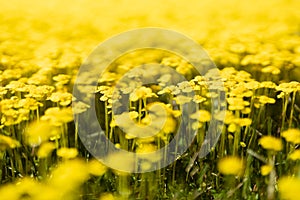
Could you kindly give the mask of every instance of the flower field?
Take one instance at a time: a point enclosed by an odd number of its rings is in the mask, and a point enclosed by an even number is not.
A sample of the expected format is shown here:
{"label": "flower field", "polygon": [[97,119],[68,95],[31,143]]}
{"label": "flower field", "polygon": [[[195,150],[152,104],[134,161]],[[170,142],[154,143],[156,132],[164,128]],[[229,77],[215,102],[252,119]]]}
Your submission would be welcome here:
{"label": "flower field", "polygon": [[[192,1],[164,1],[128,0],[96,1],[92,0],[38,1],[0,0],[0,196],[0,200],[66,200],[189,199],[235,199],[300,200],[300,5],[297,0],[245,1],[232,0]],[[183,33],[201,45],[219,70],[208,70],[206,74],[199,74],[191,63],[179,55],[158,49],[142,49],[122,55],[111,63],[97,81],[97,87],[89,87],[92,72],[87,71],[78,77],[80,68],[99,43],[121,32],[144,27],[156,27],[174,30]],[[106,161],[127,170],[121,170],[108,166],[89,150],[105,151],[106,146],[96,145],[102,136],[108,139],[115,148],[140,155],[139,169],[145,173],[137,173],[130,170],[134,162],[131,158],[114,154],[107,156]],[[152,152],[169,147],[174,139],[179,144],[171,151],[172,163],[152,169],[156,163],[168,163],[167,151],[160,157],[149,156]],[[89,114],[91,110],[95,110],[97,120],[103,131],[101,136],[85,133],[94,122]],[[166,68],[135,67],[153,63]],[[221,132],[207,138],[212,126]],[[195,133],[187,149],[180,153],[191,137],[190,132]],[[87,84],[74,89],[78,79]],[[99,55],[99,60],[106,60],[103,56]],[[180,133],[184,138],[177,138]]]}

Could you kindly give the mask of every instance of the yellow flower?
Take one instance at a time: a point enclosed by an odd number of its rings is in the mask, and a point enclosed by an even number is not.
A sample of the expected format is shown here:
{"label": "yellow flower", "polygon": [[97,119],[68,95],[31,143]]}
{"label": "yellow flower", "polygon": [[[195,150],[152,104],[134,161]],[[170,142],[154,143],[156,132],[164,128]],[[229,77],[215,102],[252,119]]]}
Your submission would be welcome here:
{"label": "yellow flower", "polygon": [[261,146],[265,149],[270,150],[278,151],[282,150],[282,143],[281,139],[273,137],[274,136],[263,136],[263,137],[259,139],[259,142]]}
{"label": "yellow flower", "polygon": [[47,143],[43,143],[39,148],[37,154],[39,158],[46,158],[55,148],[55,144],[51,142],[45,142]]}
{"label": "yellow flower", "polygon": [[107,167],[104,165],[99,161],[95,159],[89,161],[87,166],[88,168],[89,173],[96,176],[102,176],[107,171]]}
{"label": "yellow flower", "polygon": [[49,186],[53,187],[58,190],[62,193],[66,193],[71,191],[75,191],[77,187],[78,187],[83,183],[89,178],[89,172],[88,172],[86,163],[80,160],[76,159],[72,160],[67,160],[62,163],[56,168],[52,171],[51,176],[49,176],[49,180],[47,182]]}
{"label": "yellow flower", "polygon": [[262,175],[264,176],[268,175],[272,170],[274,168],[270,165],[264,165],[260,168],[262,169],[260,170]]}
{"label": "yellow flower", "polygon": [[55,127],[51,126],[52,125],[48,123],[43,121],[39,121],[41,122],[34,122],[29,125],[26,129],[24,134],[26,143],[32,146],[37,146],[41,144],[42,142],[46,141],[52,136],[54,136],[59,134],[59,132]]}
{"label": "yellow flower", "polygon": [[56,126],[60,126],[65,123],[71,122],[73,119],[73,115],[72,108],[70,107],[60,109],[59,107],[50,107],[52,108],[48,108],[45,112],[45,116],[44,114],[41,118],[41,120],[46,122],[50,122],[51,125]]}
{"label": "yellow flower", "polygon": [[75,158],[78,154],[78,150],[75,148],[67,148],[63,147],[57,150],[57,154],[58,156],[66,159],[70,159]]}
{"label": "yellow flower", "polygon": [[221,173],[225,175],[242,175],[244,170],[244,165],[243,161],[239,158],[234,156],[227,156],[229,157],[222,158],[218,163],[218,168],[220,172]]}
{"label": "yellow flower", "polygon": [[84,103],[80,101],[78,102],[76,102],[72,103],[72,108],[73,114],[79,114],[84,112],[89,108],[91,107],[89,105]]}
{"label": "yellow flower", "polygon": [[261,72],[264,73],[270,73],[274,75],[280,74],[281,70],[274,66],[267,66],[263,68],[262,68]]}
{"label": "yellow flower", "polygon": [[285,140],[294,144],[300,144],[300,131],[299,129],[291,128],[287,130],[282,132],[281,135],[281,136],[285,138]]}
{"label": "yellow flower", "polygon": [[192,98],[190,97],[189,97],[182,95],[179,95],[173,99],[177,102],[176,103],[181,105],[191,102]]}
{"label": "yellow flower", "polygon": [[142,87],[135,89],[130,95],[130,101],[137,101],[137,100],[149,97],[157,96],[153,93],[152,92],[151,88],[146,87],[142,86]]}
{"label": "yellow flower", "polygon": [[6,148],[10,148],[12,149],[20,146],[22,145],[18,142],[20,141],[15,140],[10,137],[3,135],[0,134],[0,150],[5,150]]}
{"label": "yellow flower", "polygon": [[191,119],[195,119],[199,121],[200,122],[209,122],[211,120],[211,116],[210,112],[209,112],[205,110],[201,110],[197,111],[197,112],[190,115],[190,116]]}
{"label": "yellow flower", "polygon": [[296,150],[289,155],[288,158],[292,160],[300,160],[300,150],[298,150],[300,149]]}
{"label": "yellow flower", "polygon": [[271,104],[274,104],[276,102],[275,99],[262,95],[263,96],[260,96],[258,97],[258,101],[262,104],[269,104],[267,103]]}
{"label": "yellow flower", "polygon": [[70,104],[72,102],[72,98],[73,98],[72,94],[67,92],[54,92],[56,93],[52,93],[50,97],[48,99],[52,101],[53,102],[58,103],[62,106],[66,106]]}
{"label": "yellow flower", "polygon": [[101,195],[99,199],[100,200],[115,200],[114,196],[110,193],[105,193]]}
{"label": "yellow flower", "polygon": [[281,199],[290,200],[298,200],[300,195],[300,189],[299,191],[300,185],[300,180],[299,178],[291,177],[284,177],[280,179],[279,178],[278,185],[279,191]]}

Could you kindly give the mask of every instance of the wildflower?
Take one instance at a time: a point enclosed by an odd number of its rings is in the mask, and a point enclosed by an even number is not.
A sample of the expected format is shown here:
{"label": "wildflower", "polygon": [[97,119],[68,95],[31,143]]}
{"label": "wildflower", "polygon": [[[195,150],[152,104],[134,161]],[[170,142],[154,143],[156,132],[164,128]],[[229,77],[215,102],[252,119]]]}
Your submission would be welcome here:
{"label": "wildflower", "polygon": [[259,103],[264,104],[274,104],[276,102],[275,99],[268,97],[264,95],[260,96],[258,98]]}
{"label": "wildflower", "polygon": [[80,101],[78,102],[74,102],[72,105],[72,110],[74,114],[79,114],[84,112],[89,108],[91,107],[89,105],[84,103]]}
{"label": "wildflower", "polygon": [[88,180],[89,176],[86,163],[80,160],[76,159],[72,160],[67,160],[62,163],[56,168],[52,171],[51,175],[47,181],[48,185],[58,190],[60,190],[61,193],[65,193],[73,191],[87,180]]}
{"label": "wildflower", "polygon": [[267,88],[272,89],[277,87],[276,84],[270,81],[264,81],[260,83],[260,87],[263,88]]}
{"label": "wildflower", "polygon": [[70,159],[75,158],[78,154],[78,150],[75,148],[67,148],[63,147],[57,150],[57,154],[58,156],[63,158],[66,159]]}
{"label": "wildflower", "polygon": [[99,161],[95,159],[92,159],[91,161],[90,159],[87,165],[89,173],[95,176],[102,176],[107,171],[107,167],[104,165]]}
{"label": "wildflower", "polygon": [[197,112],[190,115],[190,116],[191,119],[195,119],[199,121],[200,122],[209,122],[211,120],[211,116],[210,112],[209,112],[205,110],[201,110],[197,111]]}
{"label": "wildflower", "polygon": [[244,164],[242,160],[240,158],[232,156],[227,156],[229,157],[222,158],[218,163],[218,168],[221,173],[225,175],[238,175],[236,176],[242,175],[244,168]]}
{"label": "wildflower", "polygon": [[270,165],[263,165],[260,170],[262,175],[264,176],[268,175],[272,170],[274,168]]}
{"label": "wildflower", "polygon": [[62,106],[66,106],[70,104],[72,102],[72,98],[73,98],[72,94],[71,94],[67,92],[54,92],[56,93],[52,93],[51,95],[48,99],[52,101],[53,102],[58,103]]}
{"label": "wildflower", "polygon": [[150,97],[156,96],[156,94],[152,93],[152,92],[151,88],[148,88],[143,86],[139,88],[138,88],[133,91],[134,92],[130,94],[130,101],[137,101],[137,100],[145,98]]}
{"label": "wildflower", "polygon": [[44,142],[46,143],[42,143],[39,148],[37,154],[39,158],[44,158],[48,157],[48,156],[55,148],[55,144],[51,142]]}
{"label": "wildflower", "polygon": [[110,193],[105,193],[101,195],[99,199],[100,200],[115,200],[114,196]]}
{"label": "wildflower", "polygon": [[26,143],[32,146],[37,146],[46,141],[52,136],[60,134],[59,133],[59,131],[50,124],[46,122],[42,121],[38,122],[34,122],[29,125],[26,129],[24,135]]}
{"label": "wildflower", "polygon": [[282,199],[291,200],[298,200],[300,195],[300,189],[299,191],[300,185],[300,180],[299,178],[291,177],[284,177],[279,179],[278,184],[279,192]]}
{"label": "wildflower", "polygon": [[181,95],[179,95],[173,99],[177,102],[176,103],[181,105],[191,102],[192,98],[190,97],[185,96]]}
{"label": "wildflower", "polygon": [[272,73],[270,74],[276,75],[280,74],[281,71],[277,67],[269,65],[270,66],[267,66],[263,68],[262,68],[261,72],[264,73]]}
{"label": "wildflower", "polygon": [[202,103],[206,101],[207,99],[206,98],[199,95],[195,95],[193,98],[193,101],[196,103]]}
{"label": "wildflower", "polygon": [[70,80],[71,77],[68,75],[64,74],[60,74],[58,75],[53,77],[53,80],[57,82],[61,85],[63,85],[67,84]]}
{"label": "wildflower", "polygon": [[300,144],[300,131],[299,129],[291,128],[287,130],[282,132],[281,135],[287,142],[290,142],[294,144]]}
{"label": "wildflower", "polygon": [[177,84],[179,89],[183,92],[184,92],[188,93],[193,91],[193,90],[189,82],[188,81],[184,81],[182,82],[181,82]]}
{"label": "wildflower", "polygon": [[300,160],[300,150],[298,149],[294,151],[288,156],[289,159],[294,160]]}
{"label": "wildflower", "polygon": [[5,150],[6,148],[10,148],[12,149],[20,146],[22,145],[18,142],[20,141],[15,140],[10,137],[3,135],[0,134],[0,150]]}
{"label": "wildflower", "polygon": [[71,122],[73,119],[73,115],[71,107],[65,108],[60,109],[59,107],[50,107],[52,108],[48,108],[45,112],[45,116],[44,114],[41,118],[41,120],[46,122],[46,121],[50,122],[51,125],[56,126],[60,126],[65,123]]}
{"label": "wildflower", "polygon": [[282,144],[281,139],[273,137],[274,136],[263,136],[263,137],[259,139],[259,142],[261,146],[265,149],[270,150],[278,151],[282,150]]}

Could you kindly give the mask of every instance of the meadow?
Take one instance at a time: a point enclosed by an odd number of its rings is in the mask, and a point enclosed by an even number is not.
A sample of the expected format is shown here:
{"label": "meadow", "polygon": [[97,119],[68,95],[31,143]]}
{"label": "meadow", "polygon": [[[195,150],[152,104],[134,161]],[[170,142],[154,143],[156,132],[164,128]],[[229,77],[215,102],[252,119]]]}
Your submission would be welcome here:
{"label": "meadow", "polygon": [[[297,0],[247,1],[230,0],[226,1],[154,1],[123,0],[101,1],[37,1],[0,0],[0,200],[54,200],[173,199],[239,199],[300,200],[300,14],[300,5]],[[210,70],[205,74],[196,73],[193,65],[183,58],[171,52],[145,49],[125,54],[110,64],[105,72],[100,75],[95,88],[79,86],[76,93],[85,99],[73,94],[80,67],[96,47],[107,38],[125,31],[144,27],[156,27],[170,29],[183,33],[200,44],[218,68],[217,73],[223,85],[216,85],[216,71]],[[79,133],[89,126],[90,110],[94,110],[104,135],[116,148],[146,156],[139,166],[145,173],[128,172],[112,168],[99,161],[89,150],[95,148],[105,148],[86,144],[86,138]],[[169,145],[179,132],[192,132],[196,134],[187,150],[180,154],[177,148],[173,149],[174,162],[153,171],[149,170],[159,158],[147,157],[148,154]],[[119,155],[108,155],[109,162],[130,169],[133,161]],[[181,74],[184,80],[163,69],[134,68],[148,63],[155,63]],[[211,126],[215,126],[222,131],[215,144],[206,138]],[[126,112],[115,113],[116,98],[121,102],[127,97]],[[87,72],[79,77],[81,81],[89,83],[91,74]],[[210,153],[201,157],[203,143]],[[195,105],[197,109],[185,109],[191,102]],[[187,142],[178,138],[180,149]],[[220,110],[214,110],[214,102],[223,102],[217,106]],[[141,137],[150,132],[157,133],[149,137]],[[149,84],[144,84],[141,80],[149,78]],[[129,120],[140,127],[130,126]],[[95,105],[90,101],[90,97],[95,100]],[[84,124],[79,119],[84,119],[88,122]]]}

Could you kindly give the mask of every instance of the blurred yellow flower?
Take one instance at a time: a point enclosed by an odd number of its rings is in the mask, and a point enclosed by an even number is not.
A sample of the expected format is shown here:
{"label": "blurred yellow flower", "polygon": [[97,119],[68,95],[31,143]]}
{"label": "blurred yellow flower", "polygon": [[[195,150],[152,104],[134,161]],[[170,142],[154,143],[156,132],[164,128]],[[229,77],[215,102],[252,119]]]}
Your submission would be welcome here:
{"label": "blurred yellow flower", "polygon": [[115,200],[114,196],[110,193],[105,193],[101,195],[99,199],[100,200]]}
{"label": "blurred yellow flower", "polygon": [[190,115],[190,116],[191,119],[195,119],[199,121],[200,122],[209,122],[211,119],[211,115],[209,111],[205,110],[198,110],[197,112]]}
{"label": "blurred yellow flower", "polygon": [[282,177],[284,178],[280,178],[278,182],[278,186],[281,199],[290,200],[299,200],[300,192],[299,187],[300,189],[300,180],[299,178],[291,177]]}
{"label": "blurred yellow flower", "polygon": [[50,124],[44,121],[40,121],[38,122],[34,122],[29,125],[26,129],[24,133],[24,135],[26,143],[32,146],[37,146],[46,141],[52,136],[59,135],[60,133],[57,129]]}
{"label": "blurred yellow flower", "polygon": [[262,165],[260,170],[262,175],[264,176],[268,175],[272,170],[274,168],[270,165],[263,165],[263,167]]}
{"label": "blurred yellow flower", "polygon": [[3,135],[0,134],[0,151],[3,150],[7,149],[5,148],[10,148],[12,149],[18,147],[22,146],[21,145],[19,141],[15,140],[10,137]]}
{"label": "blurred yellow flower", "polygon": [[281,135],[287,142],[290,142],[294,144],[300,144],[300,131],[299,129],[291,128],[287,130],[282,132]]}
{"label": "blurred yellow flower", "polygon": [[107,167],[99,161],[95,159],[92,159],[91,161],[90,159],[87,165],[89,173],[95,176],[101,176],[107,171]]}
{"label": "blurred yellow flower", "polygon": [[75,148],[67,148],[63,147],[57,150],[57,154],[58,156],[63,158],[66,159],[70,159],[75,158],[78,154],[78,150]]}
{"label": "blurred yellow flower", "polygon": [[282,150],[282,143],[281,139],[271,136],[264,136],[259,139],[259,143],[264,149],[278,151]]}
{"label": "blurred yellow flower", "polygon": [[289,159],[294,160],[300,160],[300,150],[298,149],[294,151],[288,156]]}
{"label": "blurred yellow flower", "polygon": [[51,175],[47,181],[48,185],[60,191],[60,193],[66,193],[71,191],[75,191],[77,187],[78,187],[86,181],[89,177],[89,171],[88,171],[86,163],[80,160],[76,159],[72,160],[67,160],[60,164],[52,171]]}
{"label": "blurred yellow flower", "polygon": [[55,144],[51,142],[44,142],[46,143],[42,143],[38,150],[37,154],[39,158],[44,158],[48,157],[48,156],[55,148]]}
{"label": "blurred yellow flower", "polygon": [[238,176],[243,174],[244,168],[244,164],[242,160],[242,159],[239,158],[234,156],[227,156],[229,157],[222,158],[218,163],[218,168],[220,172],[221,173],[225,175],[238,175]]}

